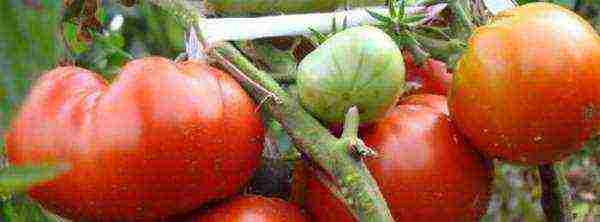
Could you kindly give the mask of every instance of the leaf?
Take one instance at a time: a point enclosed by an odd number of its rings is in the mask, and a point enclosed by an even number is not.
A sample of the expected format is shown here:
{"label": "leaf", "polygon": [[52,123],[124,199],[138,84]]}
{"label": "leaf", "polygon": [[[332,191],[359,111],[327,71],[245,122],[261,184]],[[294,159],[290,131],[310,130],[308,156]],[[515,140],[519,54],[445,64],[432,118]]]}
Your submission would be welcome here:
{"label": "leaf", "polygon": [[100,7],[96,10],[95,15],[96,19],[101,23],[99,24],[105,25],[107,24],[109,16],[108,18],[107,10],[101,7]]}
{"label": "leaf", "polygon": [[308,28],[313,35],[314,39],[315,37],[316,42],[314,42],[317,46],[326,41],[327,40],[327,36],[320,32],[314,29],[309,27],[310,28]]}
{"label": "leaf", "polygon": [[390,14],[390,17],[395,18],[397,15],[398,10],[396,6],[396,0],[389,0],[387,1],[388,5],[388,10]]}
{"label": "leaf", "polygon": [[77,26],[74,24],[69,22],[65,22],[64,24],[63,22],[63,35],[69,47],[74,54],[80,54],[84,52],[88,49],[86,44],[85,43],[85,42],[79,40],[77,36]]}
{"label": "leaf", "polygon": [[42,208],[39,204],[28,198],[24,196],[20,195],[20,196],[15,197],[10,200],[0,204],[0,221],[13,222],[69,222],[69,221],[51,213]]}
{"label": "leaf", "polygon": [[404,18],[403,22],[406,23],[414,23],[419,22],[427,17],[427,15],[423,14],[417,14],[415,15],[409,16],[405,18]]}
{"label": "leaf", "polygon": [[48,181],[65,172],[70,168],[63,164],[42,164],[40,165],[9,166],[0,170],[0,196],[7,196],[14,192],[24,192],[30,187],[39,183]]}
{"label": "leaf", "polygon": [[367,9],[366,8],[366,12],[371,16],[377,20],[383,23],[389,24],[394,22],[390,18],[384,15],[380,14],[376,12],[371,11]]}
{"label": "leaf", "polygon": [[404,0],[400,0],[401,2],[400,6],[399,7],[397,15],[398,13],[398,18],[403,19],[405,16],[406,1]]}
{"label": "leaf", "polygon": [[56,65],[65,52],[59,33],[63,8],[63,1],[32,1],[0,0],[0,14],[2,18],[0,22],[0,64],[0,134],[3,134],[3,130],[7,125],[24,98],[33,80],[44,71],[50,69]]}

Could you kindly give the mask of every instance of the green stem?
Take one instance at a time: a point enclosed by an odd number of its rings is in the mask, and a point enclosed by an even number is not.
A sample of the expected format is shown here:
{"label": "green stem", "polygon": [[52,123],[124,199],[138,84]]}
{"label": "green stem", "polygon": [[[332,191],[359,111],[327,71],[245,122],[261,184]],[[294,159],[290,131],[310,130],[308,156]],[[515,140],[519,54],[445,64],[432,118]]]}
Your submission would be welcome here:
{"label": "green stem", "polygon": [[360,125],[360,121],[358,109],[356,106],[352,106],[348,111],[345,117],[344,127],[342,135],[340,139],[342,143],[344,143],[348,145],[347,149],[351,151],[355,154],[357,158],[368,157],[376,156],[376,152],[366,145],[358,136],[358,130]]}
{"label": "green stem", "polygon": [[438,60],[443,61],[447,63],[450,69],[454,69],[460,57],[466,49],[466,44],[457,39],[452,39],[448,41],[440,40],[432,38],[416,33],[413,34],[422,47],[430,53],[432,57]]}
{"label": "green stem", "polygon": [[[232,75],[256,101],[264,101],[262,105],[283,127],[286,132],[292,139],[296,147],[329,175],[340,189],[342,201],[359,221],[368,222],[390,222],[394,221],[383,197],[374,179],[366,167],[361,158],[357,158],[349,152],[348,148],[351,144],[346,140],[341,140],[335,137],[281,88],[281,87],[271,76],[255,67],[247,58],[230,43],[224,42],[214,49],[214,56]],[[175,15],[181,16],[189,26],[196,26],[201,18],[195,10],[190,10],[186,7],[187,2],[183,0],[150,0],[168,11],[174,11]]]}
{"label": "green stem", "polygon": [[464,32],[464,36],[470,37],[472,33],[475,28],[475,26],[471,17],[471,16],[461,3],[460,0],[451,0],[447,3],[450,5],[448,5],[452,12],[456,20],[460,25],[465,33]]}
{"label": "green stem", "polygon": [[570,204],[571,202],[571,198],[569,192],[569,185],[564,176],[564,170],[561,162],[557,162],[553,164],[543,165],[539,166],[539,170],[542,188],[542,198],[541,203],[546,216],[546,220],[549,222],[568,222],[573,221]]}
{"label": "green stem", "polygon": [[358,138],[358,131],[360,120],[358,112],[358,108],[356,106],[352,106],[348,111],[345,117],[345,119],[342,136],[340,137],[349,139],[352,138]]}
{"label": "green stem", "polygon": [[[380,222],[393,221],[386,203],[373,178],[361,159],[351,155],[348,148],[352,146],[351,141],[336,138],[313,117],[309,114],[278,85],[269,75],[258,69],[235,48],[227,42],[215,50],[225,58],[216,58],[220,61],[224,62],[223,66],[228,67],[227,60],[232,62],[243,73],[274,94],[280,99],[279,103],[269,99],[263,104],[268,110],[270,114],[280,122],[299,150],[309,156],[313,162],[319,165],[327,174],[332,176],[335,182],[340,188],[343,198],[342,200],[359,221],[369,221]],[[258,92],[255,86],[245,81],[241,78],[237,78],[244,88],[257,100],[263,100],[264,96]],[[233,74],[236,70],[228,70]]]}
{"label": "green stem", "polygon": [[431,57],[430,53],[429,53],[424,50],[423,49],[421,45],[417,40],[415,36],[415,35],[408,31],[403,31],[407,41],[407,46],[414,59],[415,63],[416,64],[420,66],[421,65],[428,59]]}

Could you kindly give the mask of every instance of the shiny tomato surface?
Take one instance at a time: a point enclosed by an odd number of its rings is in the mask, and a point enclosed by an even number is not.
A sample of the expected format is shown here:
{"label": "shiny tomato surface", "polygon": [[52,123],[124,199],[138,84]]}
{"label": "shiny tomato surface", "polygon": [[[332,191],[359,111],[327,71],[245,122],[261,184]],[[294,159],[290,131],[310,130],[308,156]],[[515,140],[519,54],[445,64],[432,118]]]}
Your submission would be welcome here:
{"label": "shiny tomato surface", "polygon": [[[484,213],[487,207],[492,177],[491,165],[472,147],[456,131],[446,115],[429,107],[418,105],[401,105],[396,107],[382,119],[361,133],[366,143],[378,152],[378,156],[364,161],[378,184],[396,221],[428,222],[437,221],[477,221]],[[350,213],[327,189],[316,177],[308,177],[306,185],[305,207],[316,222],[337,221],[354,221]]]}
{"label": "shiny tomato surface", "polygon": [[292,204],[277,198],[269,198],[258,196],[245,196],[243,197],[239,197],[208,210],[206,214],[199,217],[193,222],[308,222],[308,221],[298,207]]}
{"label": "shiny tomato surface", "polygon": [[176,64],[164,58],[150,57],[130,62],[124,67],[115,82],[109,85],[95,73],[76,67],[61,67],[44,74],[35,85],[6,137],[6,152],[12,165],[47,162],[62,162],[68,164],[72,170],[54,180],[34,187],[29,194],[45,206],[63,216],[78,221],[155,221],[170,215],[189,211],[210,200],[222,198],[240,191],[259,164],[263,131],[259,114],[254,111],[255,105],[251,99],[231,77],[221,71],[199,62],[187,62]]}
{"label": "shiny tomato surface", "polygon": [[421,66],[417,66],[414,62],[412,56],[408,51],[403,53],[406,69],[406,76],[407,80],[420,85],[419,88],[412,92],[414,94],[428,94],[447,95],[452,79],[452,73],[448,72],[446,64],[440,61],[433,59],[427,59]]}
{"label": "shiny tomato surface", "polygon": [[578,150],[583,142],[600,131],[600,37],[586,21],[571,11],[550,3],[531,3],[503,12],[496,17],[491,24],[476,29],[469,41],[469,48],[458,64],[449,97],[449,108],[452,119],[462,133],[481,151],[491,157],[498,157],[507,161],[528,164],[543,164],[558,160]]}
{"label": "shiny tomato surface", "polygon": [[432,94],[414,94],[416,95],[411,95],[400,99],[399,104],[402,105],[420,105],[432,108],[437,111],[447,115],[449,115],[448,107],[447,103],[447,99],[445,96]]}

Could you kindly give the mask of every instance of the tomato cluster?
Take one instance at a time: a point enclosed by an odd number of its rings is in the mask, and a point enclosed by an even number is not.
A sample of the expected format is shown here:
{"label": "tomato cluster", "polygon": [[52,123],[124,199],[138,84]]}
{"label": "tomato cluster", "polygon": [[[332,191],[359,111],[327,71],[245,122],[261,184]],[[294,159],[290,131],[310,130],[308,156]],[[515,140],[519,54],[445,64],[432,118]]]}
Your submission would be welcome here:
{"label": "tomato cluster", "polygon": [[[392,40],[381,31],[372,27],[358,27],[337,34],[306,56],[300,64],[298,78],[298,100],[308,111],[325,124],[340,124],[348,107],[357,105],[364,118],[359,133],[364,142],[378,153],[376,157],[365,159],[365,163],[379,187],[396,221],[476,221],[484,214],[489,199],[493,168],[491,158],[526,164],[543,164],[556,161],[578,150],[581,142],[600,132],[600,91],[596,86],[600,81],[600,38],[589,24],[572,12],[552,4],[534,3],[503,12],[488,25],[476,29],[454,73],[450,73],[443,62],[430,59],[418,67],[409,55],[403,55]],[[12,165],[58,162],[66,163],[72,169],[53,180],[33,187],[28,193],[48,208],[62,216],[78,221],[158,221],[173,215],[188,213],[206,204],[213,204],[193,218],[194,222],[226,221],[231,222],[303,222],[309,220],[298,206],[279,199],[256,196],[238,196],[259,165],[264,135],[260,113],[256,111],[256,105],[236,81],[227,74],[201,61],[174,62],[161,57],[150,57],[129,62],[114,82],[109,84],[93,72],[73,66],[60,67],[46,73],[36,83],[6,137],[6,153]],[[350,212],[322,183],[329,178],[308,174],[305,186],[293,186],[306,190],[302,206],[313,221],[355,221]],[[405,70],[409,81],[417,82],[422,86],[412,95],[403,97]]]}

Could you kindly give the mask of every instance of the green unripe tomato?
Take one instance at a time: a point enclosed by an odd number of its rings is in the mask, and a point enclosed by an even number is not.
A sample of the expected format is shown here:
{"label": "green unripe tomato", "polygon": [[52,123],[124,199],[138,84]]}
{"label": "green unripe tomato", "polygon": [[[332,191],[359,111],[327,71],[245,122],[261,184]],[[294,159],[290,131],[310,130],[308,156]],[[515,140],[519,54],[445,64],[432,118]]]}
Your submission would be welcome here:
{"label": "green unripe tomato", "polygon": [[381,116],[394,105],[398,98],[403,93],[405,78],[405,69],[402,55],[398,47],[389,36],[379,29],[369,26],[360,26],[337,33],[304,58],[299,65],[297,80],[299,99],[303,106],[316,117],[329,124],[342,124],[347,111],[351,106],[356,105],[360,112],[361,123],[368,123]]}

